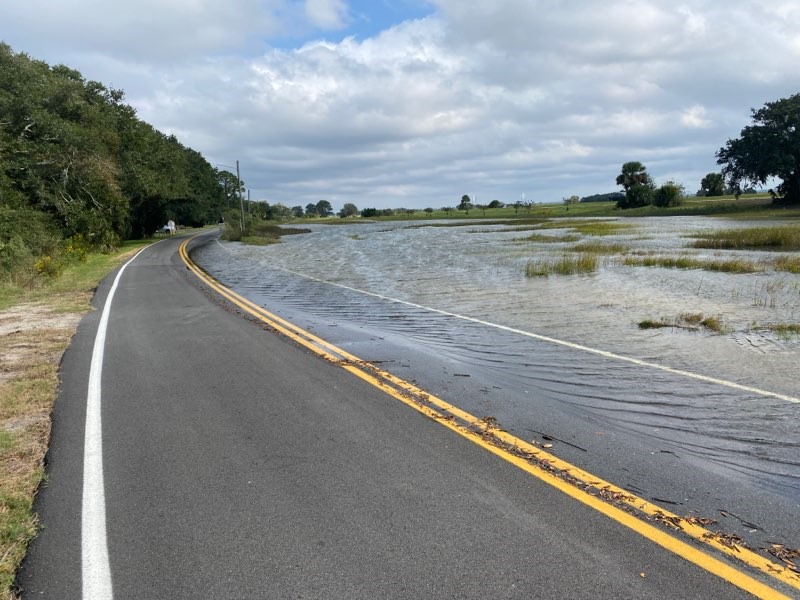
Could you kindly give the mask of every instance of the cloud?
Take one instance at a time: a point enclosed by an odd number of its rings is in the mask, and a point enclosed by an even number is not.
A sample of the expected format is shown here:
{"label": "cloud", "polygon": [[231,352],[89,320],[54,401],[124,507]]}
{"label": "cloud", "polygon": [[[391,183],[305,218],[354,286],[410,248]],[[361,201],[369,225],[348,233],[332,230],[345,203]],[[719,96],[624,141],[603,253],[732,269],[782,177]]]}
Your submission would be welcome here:
{"label": "cloud", "polygon": [[324,30],[338,30],[344,28],[346,22],[348,17],[348,11],[346,3],[342,0],[305,0],[305,12],[311,24],[315,27]]}
{"label": "cloud", "polygon": [[[55,3],[33,0],[15,4],[0,28],[14,33],[12,47],[52,62],[66,62],[90,76],[125,89],[141,117],[202,152],[213,164],[230,165],[240,159],[244,179],[254,197],[296,205],[325,198],[368,206],[451,206],[465,193],[512,201],[524,192],[540,201],[612,190],[621,163],[641,159],[659,182],[668,176],[695,190],[702,176],[716,168],[714,152],[749,122],[750,109],[800,91],[800,46],[796,32],[800,3],[758,4],[743,0],[705,0],[681,4],[659,0],[636,0],[587,3],[574,0],[487,1],[435,0],[429,17],[400,21],[372,36],[356,36],[349,27],[383,3],[352,5],[340,0],[233,0],[225,5],[205,0],[134,0],[111,10],[98,0]],[[340,36],[285,45],[286,36],[317,30]],[[69,14],[76,27],[63,27]],[[53,61],[53,55],[76,60]]]}

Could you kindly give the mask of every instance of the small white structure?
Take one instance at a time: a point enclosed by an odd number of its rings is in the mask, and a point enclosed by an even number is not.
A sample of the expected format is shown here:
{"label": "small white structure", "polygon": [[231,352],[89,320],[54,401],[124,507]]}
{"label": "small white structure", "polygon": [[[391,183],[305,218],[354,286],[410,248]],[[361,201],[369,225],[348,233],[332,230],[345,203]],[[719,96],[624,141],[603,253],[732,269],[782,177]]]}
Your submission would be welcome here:
{"label": "small white structure", "polygon": [[161,231],[167,234],[168,235],[173,235],[176,231],[176,226],[174,221],[170,219],[167,223],[166,225],[161,228]]}

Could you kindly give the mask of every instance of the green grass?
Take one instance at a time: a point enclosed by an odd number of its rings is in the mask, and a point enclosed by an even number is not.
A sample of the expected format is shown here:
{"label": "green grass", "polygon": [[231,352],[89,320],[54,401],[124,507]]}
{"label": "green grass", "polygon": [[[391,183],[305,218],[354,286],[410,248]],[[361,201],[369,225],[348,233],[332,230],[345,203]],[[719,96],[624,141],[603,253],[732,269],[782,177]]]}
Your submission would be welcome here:
{"label": "green grass", "polygon": [[789,272],[795,274],[800,273],[800,256],[791,256],[785,255],[777,258],[772,261],[772,265],[775,270]]}
{"label": "green grass", "polygon": [[800,250],[800,224],[795,225],[774,227],[758,227],[742,229],[732,229],[713,232],[705,232],[692,235],[696,240],[690,246],[696,248],[721,249],[759,250],[796,251]]}
{"label": "green grass", "polygon": [[656,329],[663,328],[697,330],[703,329],[717,333],[725,333],[727,330],[719,317],[715,316],[707,317],[700,313],[685,313],[671,320],[665,318],[659,319],[646,319],[638,323],[639,329]]}
{"label": "green grass", "polygon": [[534,233],[529,236],[518,241],[525,241],[541,243],[575,242],[580,240],[581,236],[576,234],[554,235],[550,235]]}
{"label": "green grass", "polygon": [[541,229],[570,229],[587,236],[604,236],[615,235],[627,232],[633,229],[635,225],[618,221],[598,220],[571,220],[549,221],[542,224]]}
{"label": "green grass", "polygon": [[526,264],[525,271],[526,276],[531,277],[545,277],[551,275],[567,275],[591,273],[596,271],[598,263],[597,257],[593,255],[572,255],[566,254],[559,257],[547,257],[532,259]]}
{"label": "green grass", "polygon": [[601,255],[611,255],[624,254],[630,251],[630,247],[626,245],[617,243],[610,243],[598,242],[587,240],[568,249],[571,251]]}
{"label": "green grass", "polygon": [[706,259],[699,259],[688,256],[671,257],[657,256],[625,256],[622,260],[622,265],[631,266],[658,267],[680,269],[701,269],[710,271],[736,273],[752,273],[764,271],[765,267],[754,262],[741,259],[718,260]]}

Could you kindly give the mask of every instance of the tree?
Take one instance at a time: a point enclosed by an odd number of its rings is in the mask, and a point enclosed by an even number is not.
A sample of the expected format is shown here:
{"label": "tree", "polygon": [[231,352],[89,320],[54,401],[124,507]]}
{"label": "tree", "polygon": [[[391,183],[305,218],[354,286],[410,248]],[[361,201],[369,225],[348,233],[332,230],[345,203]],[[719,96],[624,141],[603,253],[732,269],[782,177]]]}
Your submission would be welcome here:
{"label": "tree", "polygon": [[427,207],[424,209],[424,213],[425,212],[429,215],[434,212],[434,209],[431,207]]}
{"label": "tree", "polygon": [[765,185],[772,177],[782,180],[775,190],[769,190],[774,199],[781,198],[787,203],[800,203],[800,92],[787,98],[767,103],[759,110],[752,109],[753,124],[742,129],[739,138],[729,140],[716,154],[718,164],[723,165],[722,173],[733,188],[739,191],[743,183]]}
{"label": "tree", "polygon": [[334,213],[331,205],[329,201],[325,200],[319,200],[316,205],[316,212],[319,216],[324,217],[330,216]]}
{"label": "tree", "polygon": [[472,207],[472,204],[469,195],[463,195],[460,204],[457,206],[458,210],[464,210],[467,215]]}
{"label": "tree", "polygon": [[305,208],[305,215],[308,216],[318,216],[317,207],[317,205],[313,203],[308,203]]}
{"label": "tree", "polygon": [[304,210],[302,206],[298,205],[291,207],[292,216],[296,218],[299,218],[304,216]]}
{"label": "tree", "polygon": [[626,192],[624,197],[617,202],[617,207],[622,209],[635,208],[646,206],[652,204],[654,195],[654,187],[651,182],[650,184],[633,183]]}
{"label": "tree", "polygon": [[495,199],[490,202],[487,207],[490,209],[500,208],[504,208],[504,203],[500,201]]}
{"label": "tree", "polygon": [[622,186],[626,192],[634,185],[638,184],[643,185],[652,184],[651,178],[646,171],[646,167],[641,163],[637,161],[631,161],[623,164],[620,175],[616,177],[616,184]]}
{"label": "tree", "polygon": [[685,194],[685,190],[683,186],[672,181],[668,181],[653,192],[652,204],[659,207],[664,207],[679,206],[683,204]]}
{"label": "tree", "polygon": [[697,195],[710,196],[722,196],[725,191],[725,185],[723,173],[712,173],[707,174],[701,181],[701,194]]}
{"label": "tree", "polygon": [[351,203],[345,203],[341,209],[338,214],[341,218],[345,218],[355,216],[359,214],[359,211],[355,204]]}

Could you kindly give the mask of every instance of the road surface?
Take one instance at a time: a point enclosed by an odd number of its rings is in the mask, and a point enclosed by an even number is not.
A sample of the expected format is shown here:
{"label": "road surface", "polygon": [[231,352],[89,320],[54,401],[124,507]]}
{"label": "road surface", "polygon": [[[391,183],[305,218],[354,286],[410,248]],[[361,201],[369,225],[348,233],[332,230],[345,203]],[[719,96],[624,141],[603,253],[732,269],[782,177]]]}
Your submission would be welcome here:
{"label": "road surface", "polygon": [[[134,598],[138,599],[261,598],[699,598],[752,598],[749,592],[569,496],[358,377],[248,317],[201,283],[180,259],[177,238],[149,246],[116,277],[105,279],[95,296],[96,311],[86,316],[62,362],[62,387],[55,409],[47,482],[36,502],[43,526],[17,579],[23,598]],[[764,582],[785,595],[760,588],[762,597],[791,597],[792,589],[716,553],[711,560],[734,566],[747,581]],[[89,439],[94,401],[101,409],[101,437],[94,447]],[[98,328],[106,333],[98,368]],[[101,481],[85,467],[101,464]]]}

